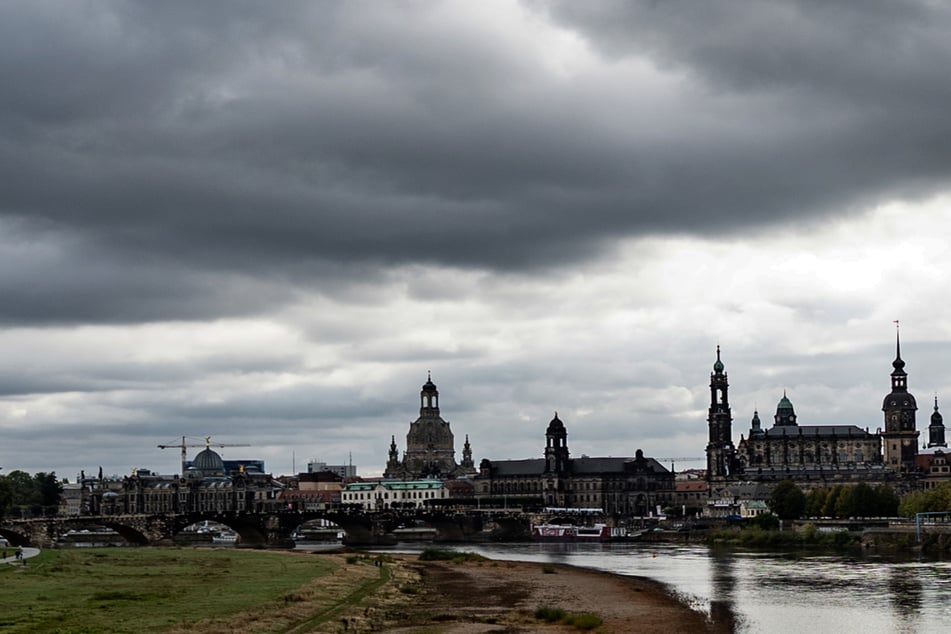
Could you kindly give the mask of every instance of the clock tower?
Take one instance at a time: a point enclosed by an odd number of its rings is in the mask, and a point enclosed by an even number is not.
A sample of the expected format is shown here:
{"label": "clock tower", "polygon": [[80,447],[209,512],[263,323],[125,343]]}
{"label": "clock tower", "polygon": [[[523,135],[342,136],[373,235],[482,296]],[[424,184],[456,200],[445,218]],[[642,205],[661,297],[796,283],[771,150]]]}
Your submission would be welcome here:
{"label": "clock tower", "polygon": [[707,480],[711,482],[728,480],[733,474],[733,470],[736,463],[736,452],[732,440],[732,416],[728,398],[728,381],[724,366],[720,358],[720,349],[717,345],[717,358],[714,364],[710,382],[711,396],[711,402],[708,412],[708,444],[706,449],[707,461]]}
{"label": "clock tower", "polygon": [[915,420],[917,407],[915,398],[907,390],[907,374],[904,369],[905,364],[900,355],[900,340],[896,332],[896,354],[891,375],[891,392],[884,398],[883,407],[885,427],[881,435],[884,446],[884,460],[887,468],[901,472],[912,472],[915,468],[915,458],[918,452],[918,433]]}

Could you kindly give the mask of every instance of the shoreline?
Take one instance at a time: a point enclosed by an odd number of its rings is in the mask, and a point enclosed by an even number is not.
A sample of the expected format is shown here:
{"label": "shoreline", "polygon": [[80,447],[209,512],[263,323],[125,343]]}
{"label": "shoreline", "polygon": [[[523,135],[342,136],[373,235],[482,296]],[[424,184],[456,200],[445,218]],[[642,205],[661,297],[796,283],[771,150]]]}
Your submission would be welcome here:
{"label": "shoreline", "polygon": [[342,629],[320,631],[383,631],[407,634],[423,630],[435,634],[468,634],[497,632],[580,631],[575,627],[547,623],[534,616],[539,607],[557,608],[571,614],[591,613],[601,619],[603,623],[593,631],[604,632],[637,631],[643,633],[665,633],[675,631],[726,633],[736,630],[736,619],[732,612],[712,606],[710,616],[695,609],[672,588],[656,580],[559,564],[485,559],[474,561],[420,561],[417,555],[388,554],[383,557],[393,577],[364,606],[361,614],[354,614],[338,622]]}

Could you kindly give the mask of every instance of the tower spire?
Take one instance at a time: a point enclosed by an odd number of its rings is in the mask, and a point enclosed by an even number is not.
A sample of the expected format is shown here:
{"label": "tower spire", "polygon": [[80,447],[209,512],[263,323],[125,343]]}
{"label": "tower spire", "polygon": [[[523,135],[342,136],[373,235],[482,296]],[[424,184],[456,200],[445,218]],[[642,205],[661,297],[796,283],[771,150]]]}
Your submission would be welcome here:
{"label": "tower spire", "polygon": [[894,320],[893,324],[894,323],[896,327],[896,361],[901,361],[900,348],[900,324],[899,320]]}

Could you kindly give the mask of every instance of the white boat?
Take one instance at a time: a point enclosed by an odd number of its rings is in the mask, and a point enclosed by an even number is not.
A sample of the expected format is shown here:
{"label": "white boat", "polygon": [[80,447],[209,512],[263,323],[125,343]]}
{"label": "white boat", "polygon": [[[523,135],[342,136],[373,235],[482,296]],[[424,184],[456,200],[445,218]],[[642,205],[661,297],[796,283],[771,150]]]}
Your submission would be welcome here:
{"label": "white boat", "polygon": [[584,526],[552,524],[533,525],[531,532],[533,540],[540,541],[608,541],[624,539],[626,535],[626,529],[622,527],[612,527],[602,523]]}
{"label": "white boat", "polygon": [[238,536],[236,533],[230,532],[222,532],[212,537],[212,542],[222,544],[233,544],[237,542]]}

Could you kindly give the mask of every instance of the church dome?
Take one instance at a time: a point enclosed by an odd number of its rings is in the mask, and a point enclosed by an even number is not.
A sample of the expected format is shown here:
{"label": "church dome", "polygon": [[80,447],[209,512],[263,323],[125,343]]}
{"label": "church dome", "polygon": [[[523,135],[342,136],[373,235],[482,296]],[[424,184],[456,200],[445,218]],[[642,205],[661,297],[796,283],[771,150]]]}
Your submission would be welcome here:
{"label": "church dome", "polygon": [[197,454],[192,464],[192,468],[206,472],[224,472],[224,464],[222,459],[219,454],[209,448],[206,448]]}
{"label": "church dome", "polygon": [[935,397],[934,411],[931,417],[931,426],[943,426],[943,418],[939,411],[937,401],[937,397]]}
{"label": "church dome", "polygon": [[550,422],[548,428],[548,434],[556,431],[565,431],[565,427],[562,421],[558,417],[557,413],[555,413],[554,418]]}
{"label": "church dome", "polygon": [[714,364],[713,368],[715,373],[722,373],[724,369],[724,365],[720,358],[720,348],[718,344],[717,349],[717,358]]}

